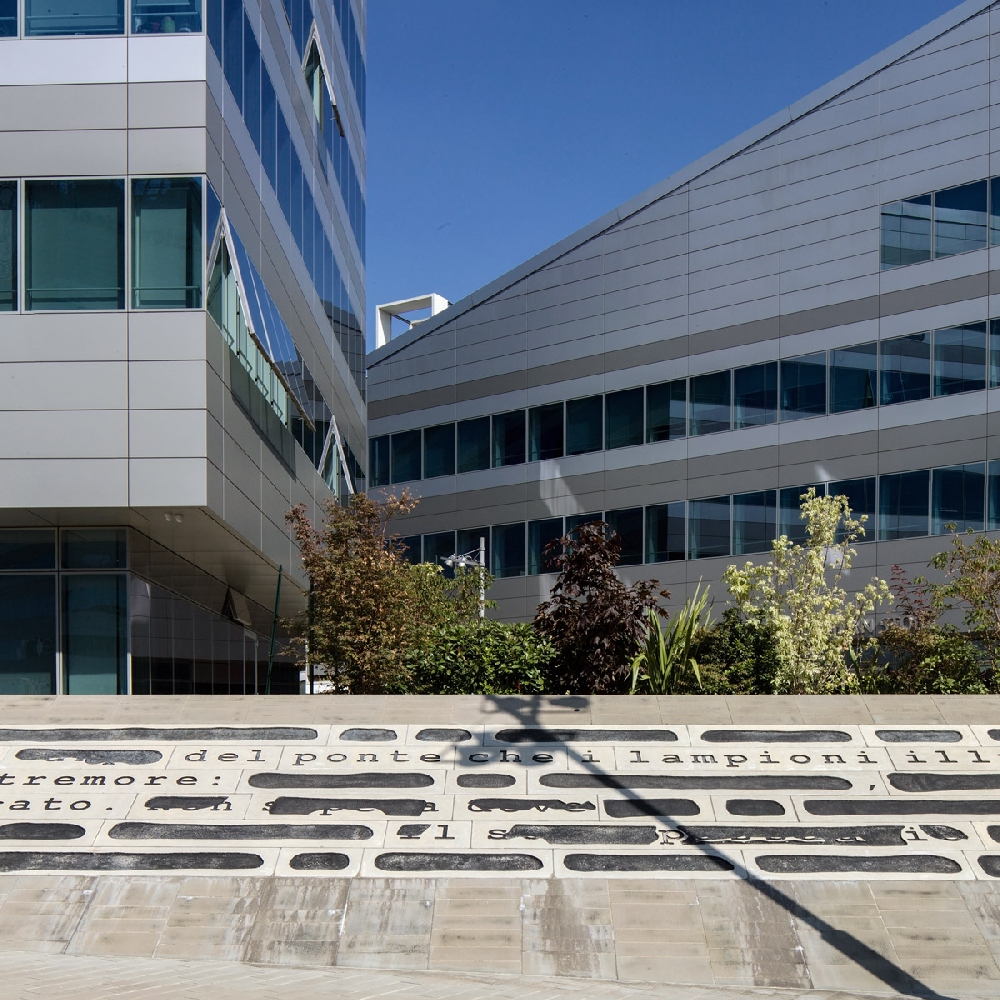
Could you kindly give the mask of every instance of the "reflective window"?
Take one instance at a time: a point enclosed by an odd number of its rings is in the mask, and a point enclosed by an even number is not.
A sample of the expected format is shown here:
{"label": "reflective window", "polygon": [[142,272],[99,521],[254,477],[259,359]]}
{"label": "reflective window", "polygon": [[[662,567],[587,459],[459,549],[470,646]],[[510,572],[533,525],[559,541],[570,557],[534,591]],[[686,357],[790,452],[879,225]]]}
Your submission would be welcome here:
{"label": "reflective window", "polygon": [[781,417],[784,421],[826,414],[826,387],[827,377],[825,352],[811,355],[782,360],[780,364],[781,392]]}
{"label": "reflective window", "polygon": [[936,192],[934,196],[934,233],[935,257],[943,257],[983,248],[987,245],[987,181],[983,180],[958,187]]}
{"label": "reflective window", "polygon": [[16,181],[0,182],[0,311],[10,311],[17,308],[17,214]]}
{"label": "reflective window", "polygon": [[402,536],[398,540],[403,550],[402,555],[404,560],[412,565],[422,561],[421,535],[411,535],[409,536]]}
{"label": "reflective window", "polygon": [[733,496],[732,514],[733,524],[733,554],[738,555],[770,551],[775,537],[777,497],[775,489]]}
{"label": "reflective window", "polygon": [[449,423],[424,429],[424,454],[423,477],[427,479],[443,476],[455,475],[455,423]]}
{"label": "reflective window", "polygon": [[[201,16],[201,0],[131,0],[132,26],[133,33],[196,33],[202,31]],[[217,0],[212,0],[209,7],[219,7]]]}
{"label": "reflective window", "polygon": [[244,15],[243,82],[243,118],[255,148],[260,150],[260,93],[262,66],[260,49],[248,18]]}
{"label": "reflective window", "polygon": [[50,529],[1,529],[0,534],[0,570],[27,570],[56,569],[56,548],[55,531]]}
{"label": "reflective window", "polygon": [[556,517],[528,522],[528,575],[536,575],[550,571],[546,564],[546,559],[544,552],[546,545],[559,539],[563,533],[563,518]]}
{"label": "reflective window", "polygon": [[1000,320],[995,319],[990,321],[989,364],[990,364],[989,385],[992,388],[1000,386]]}
{"label": "reflective window", "polygon": [[692,501],[688,502],[689,559],[695,559],[712,556],[726,556],[730,554],[730,497],[726,496]]}
{"label": "reflective window", "polygon": [[124,34],[125,28],[124,11],[124,0],[24,0],[25,36],[92,35],[107,35]]}
{"label": "reflective window", "polygon": [[457,538],[456,553],[470,555],[478,562],[480,555],[481,544],[485,553],[485,565],[490,566],[490,529],[487,525],[479,528],[463,529],[457,530]]}
{"label": "reflective window", "polygon": [[133,307],[138,308],[170,309],[179,308],[201,308],[201,181],[194,178],[135,179],[132,186],[133,236],[132,249]]}
{"label": "reflective window", "polygon": [[523,521],[512,524],[492,526],[492,556],[491,573],[498,578],[525,576],[526,565],[525,560],[525,525]]}
{"label": "reflective window", "polygon": [[646,387],[646,440],[651,443],[659,441],[672,440],[685,437],[687,432],[687,379],[680,379]]}
{"label": "reflective window", "polygon": [[77,529],[63,529],[61,536],[61,564],[63,569],[126,569],[126,531],[121,528],[79,528]]}
{"label": "reflective window", "polygon": [[211,0],[207,6],[206,29],[209,42],[221,65],[223,53],[223,4],[218,0]]}
{"label": "reflective window", "polygon": [[17,37],[17,0],[0,0],[0,38],[11,37]]}
{"label": "reflective window", "polygon": [[55,695],[56,647],[56,576],[52,575],[36,575],[0,576],[0,694]]}
{"label": "reflective window", "polygon": [[563,402],[535,407],[529,410],[529,461],[535,461],[555,459],[563,456]]}
{"label": "reflective window", "polygon": [[933,339],[934,359],[934,396],[944,396],[964,392],[984,389],[986,385],[986,323],[975,323],[935,331]]}
{"label": "reflective window", "polygon": [[1000,461],[990,461],[988,468],[988,517],[987,530],[1000,530]]}
{"label": "reflective window", "polygon": [[369,470],[370,486],[375,487],[390,485],[390,444],[388,434],[370,439],[369,444]]}
{"label": "reflective window", "polygon": [[880,380],[882,405],[929,398],[930,394],[930,346],[931,336],[928,332],[882,341],[880,347]]}
{"label": "reflective window", "polygon": [[242,0],[219,0],[223,6],[224,33],[223,38],[224,48],[222,64],[226,80],[241,111],[243,106],[242,92],[243,84],[243,32],[244,12]]}
{"label": "reflective window", "polygon": [[127,590],[125,574],[62,575],[62,617],[63,631],[64,689],[67,694],[93,694],[114,695],[127,693]]}
{"label": "reflective window", "polygon": [[[827,483],[827,496],[834,497],[845,495],[852,512],[853,519],[859,520],[864,514],[868,519],[863,526],[865,533],[857,541],[874,540],[877,516],[876,501],[876,477],[867,477],[849,480]],[[843,541],[844,532],[841,527],[837,533],[837,541]]]}
{"label": "reflective window", "polygon": [[1000,177],[995,177],[990,180],[990,245],[1000,245]]}
{"label": "reflective window", "polygon": [[521,464],[525,463],[525,437],[526,425],[524,409],[492,416],[492,464],[494,468]]}
{"label": "reflective window", "polygon": [[417,480],[421,479],[421,434],[420,429],[391,434],[391,480],[393,484]]}
{"label": "reflective window", "polygon": [[685,556],[686,522],[684,500],[671,503],[646,507],[646,563],[653,563],[683,560]]}
{"label": "reflective window", "polygon": [[309,92],[314,115],[321,132],[324,128],[324,113],[325,79],[317,46],[313,45],[310,49],[304,70],[307,88]]}
{"label": "reflective window", "polygon": [[887,540],[928,535],[929,473],[926,470],[881,476],[879,486],[879,540]]}
{"label": "reflective window", "polygon": [[[264,66],[261,78],[261,131],[260,154],[265,173],[272,187],[277,191],[277,123],[278,111],[276,94],[269,75]],[[325,298],[330,299],[329,294]]]}
{"label": "reflective window", "polygon": [[695,436],[730,430],[731,425],[730,370],[691,377],[690,382],[690,435]]}
{"label": "reflective window", "polygon": [[441,567],[449,578],[453,576],[453,568],[444,566],[444,560],[453,555],[457,554],[456,543],[456,536],[454,531],[444,531],[423,536],[423,562],[432,563]]}
{"label": "reflective window", "polygon": [[932,535],[945,534],[953,530],[961,533],[970,530],[983,531],[985,519],[986,463],[973,463],[954,467],[934,469],[932,473]]}
{"label": "reflective window", "polygon": [[836,413],[854,411],[873,407],[877,404],[878,392],[878,343],[873,342],[830,351],[829,379],[830,383],[830,413]]}
{"label": "reflective window", "polygon": [[883,269],[901,266],[931,259],[931,194],[881,206],[881,265]]}
{"label": "reflective window", "polygon": [[567,401],[566,406],[566,453],[571,456],[601,450],[603,446],[603,398],[599,395]]}
{"label": "reflective window", "polygon": [[621,545],[619,565],[640,565],[643,561],[643,528],[644,514],[642,506],[628,509],[606,511],[605,519],[614,534],[618,535]]}
{"label": "reflective window", "polygon": [[[806,523],[802,516],[801,505],[803,501],[803,496],[810,487],[807,486],[785,488],[779,491],[779,513],[778,534],[786,536],[792,543],[801,544],[807,540]],[[818,483],[815,487],[817,495],[824,495],[824,486]]]}
{"label": "reflective window", "polygon": [[608,450],[642,444],[644,440],[644,393],[642,387],[605,394],[605,446]]}
{"label": "reflective window", "polygon": [[490,468],[490,418],[488,416],[457,422],[457,445],[458,453],[457,460],[458,472],[463,473],[484,470]]}
{"label": "reflective window", "polygon": [[61,181],[27,181],[26,187],[26,306],[32,310],[115,310],[124,308],[124,182],[120,180],[65,180]]}
{"label": "reflective window", "polygon": [[777,421],[777,388],[778,374],[776,361],[735,369],[733,375],[734,415],[736,428],[766,425]]}

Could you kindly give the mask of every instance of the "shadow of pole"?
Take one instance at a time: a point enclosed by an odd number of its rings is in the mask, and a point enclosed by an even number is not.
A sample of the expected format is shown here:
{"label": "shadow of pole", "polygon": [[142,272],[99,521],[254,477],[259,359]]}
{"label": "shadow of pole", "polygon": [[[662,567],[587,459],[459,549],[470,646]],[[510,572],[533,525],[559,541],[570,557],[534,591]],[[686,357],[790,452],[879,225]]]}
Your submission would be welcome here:
{"label": "shadow of pole", "polygon": [[[736,859],[717,847],[694,843],[689,845],[707,856],[718,857],[730,863],[736,872],[742,872],[747,885],[795,918],[815,930],[826,943],[898,993],[927,1000],[958,1000],[931,988],[851,933],[834,926],[768,881],[751,876]],[[560,728],[547,725],[541,721],[541,709],[545,706],[581,713],[592,705],[590,696],[485,696],[487,702],[495,707],[496,713],[515,719],[525,728],[545,729]],[[608,776],[608,771],[595,762],[577,760],[591,773]],[[644,797],[625,787],[615,789],[635,803],[646,804]],[[672,817],[651,813],[649,818],[675,822]]]}

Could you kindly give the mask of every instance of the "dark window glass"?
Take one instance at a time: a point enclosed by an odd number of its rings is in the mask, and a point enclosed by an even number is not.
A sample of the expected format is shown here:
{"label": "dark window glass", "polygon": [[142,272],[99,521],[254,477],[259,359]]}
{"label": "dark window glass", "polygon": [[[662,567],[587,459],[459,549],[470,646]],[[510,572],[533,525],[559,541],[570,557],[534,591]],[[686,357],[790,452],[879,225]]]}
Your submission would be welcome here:
{"label": "dark window glass", "polygon": [[933,344],[934,356],[934,396],[943,396],[984,389],[986,385],[986,323],[976,323],[935,331]]}
{"label": "dark window glass", "polygon": [[879,486],[879,540],[887,540],[928,535],[928,496],[929,472],[921,471],[881,476]]}
{"label": "dark window glass", "polygon": [[56,549],[55,532],[50,529],[1,529],[0,534],[0,570],[27,570],[54,569],[56,565]]}
{"label": "dark window glass", "polygon": [[840,413],[874,407],[877,402],[878,360],[878,343],[872,342],[830,352],[830,413]]}
{"label": "dark window glass", "polygon": [[996,245],[1000,244],[1000,177],[995,177],[990,180],[990,245]]}
{"label": "dark window glass", "polygon": [[521,576],[525,575],[525,525],[523,521],[512,524],[492,526],[492,566],[491,571],[495,577],[500,578]]}
{"label": "dark window glass", "polygon": [[262,63],[260,50],[249,20],[245,16],[244,21],[243,94],[243,117],[255,149],[260,150],[261,119],[261,100],[260,95]]}
{"label": "dark window glass", "polygon": [[567,401],[566,406],[566,454],[571,455],[600,451],[603,445],[603,396],[598,395]]}
{"label": "dark window glass", "polygon": [[[849,480],[827,483],[827,497],[846,496],[854,519],[859,521],[863,517],[867,518],[862,527],[865,533],[857,541],[874,540],[875,534],[875,522],[877,517],[876,498],[876,477],[867,477]],[[842,528],[837,531],[837,542],[843,541],[844,532]]]}
{"label": "dark window glass", "polygon": [[620,565],[640,565],[643,561],[643,522],[644,518],[643,507],[607,511],[605,517],[613,535],[617,535],[621,543]]}
{"label": "dark window glass", "polygon": [[992,388],[1000,386],[1000,320],[990,320],[989,363],[990,367],[989,378],[989,386]]}
{"label": "dark window glass", "polygon": [[0,694],[55,695],[56,638],[56,578],[54,574],[34,576],[0,576]]}
{"label": "dark window glass", "polygon": [[961,533],[970,530],[983,531],[985,518],[986,469],[985,463],[974,463],[953,467],[933,469],[932,474],[932,535],[950,533],[954,524],[954,530]]}
{"label": "dark window glass", "polygon": [[825,352],[811,355],[782,360],[780,364],[781,392],[781,420],[786,421],[826,414],[826,387],[827,377]]}
{"label": "dark window glass", "polygon": [[390,447],[389,434],[369,439],[369,466],[370,486],[375,487],[390,485]]}
{"label": "dark window glass", "polygon": [[124,0],[62,0],[58,3],[51,0],[25,0],[24,8],[25,20],[25,35],[37,37],[65,35],[116,35],[125,33]]}
{"label": "dark window glass", "polygon": [[11,37],[17,37],[17,0],[0,0],[0,38]]}
{"label": "dark window glass", "polygon": [[133,227],[132,257],[133,307],[138,308],[170,309],[201,307],[202,246],[201,231],[201,181],[195,177],[133,180],[132,199]]}
{"label": "dark window glass", "polygon": [[686,525],[685,520],[685,501],[678,501],[671,503],[646,507],[646,563],[652,563],[683,560],[685,556]]}
{"label": "dark window glass", "polygon": [[276,155],[277,133],[277,116],[278,112],[275,91],[267,70],[262,63],[261,90],[261,130],[260,153],[265,173],[273,189],[277,189]]}
{"label": "dark window glass", "polygon": [[528,522],[528,575],[536,575],[551,571],[546,564],[544,553],[545,546],[561,537],[563,533],[563,519],[559,517],[539,520]]}
{"label": "dark window glass", "polygon": [[490,419],[489,416],[457,422],[458,473],[464,473],[484,470],[490,468]]}
{"label": "dark window glass", "polygon": [[934,196],[934,235],[935,257],[949,256],[983,248],[987,245],[987,181],[983,180],[958,187],[936,192]]}
{"label": "dark window glass", "polygon": [[[778,534],[786,536],[792,543],[803,544],[807,541],[806,522],[802,517],[801,505],[803,501],[803,496],[809,488],[808,486],[785,488],[779,491],[779,517]],[[814,486],[818,495],[824,495],[824,488],[821,484]]]}
{"label": "dark window glass", "polygon": [[884,205],[881,210],[881,265],[883,269],[901,266],[931,259],[931,194]]}
{"label": "dark window glass", "polygon": [[10,311],[17,308],[17,213],[16,182],[0,182],[0,311]]}
{"label": "dark window glass", "polygon": [[124,182],[119,180],[26,181],[26,303],[29,310],[124,310]]}
{"label": "dark window glass", "polygon": [[687,379],[680,379],[669,382],[651,385],[646,388],[647,402],[646,431],[648,442],[653,442],[685,438],[687,431]]}
{"label": "dark window glass", "polygon": [[[131,0],[132,24],[132,33],[196,33],[201,31],[201,0]],[[209,22],[220,5],[219,0],[209,0]]]}
{"label": "dark window glass", "polygon": [[470,557],[478,562],[480,558],[480,548],[482,544],[485,555],[485,565],[490,566],[490,528],[486,526],[475,528],[457,530],[457,543],[456,552]]}
{"label": "dark window glass", "polygon": [[525,463],[525,410],[517,410],[492,416],[492,464],[494,468],[521,464]]}
{"label": "dark window glass", "polygon": [[733,496],[733,554],[738,555],[770,551],[775,537],[777,499],[775,490],[768,490]]}
{"label": "dark window glass", "polygon": [[694,559],[713,556],[726,556],[730,554],[730,496],[688,501],[689,558]]}
{"label": "dark window glass", "polygon": [[399,542],[403,548],[403,557],[405,561],[411,564],[415,564],[422,561],[421,535],[411,535],[399,538]]}
{"label": "dark window glass", "polygon": [[243,106],[242,94],[243,82],[243,28],[244,10],[242,0],[220,0],[223,4],[224,32],[223,42],[224,46],[223,65],[224,75],[237,104],[241,111]]}
{"label": "dark window glass", "polygon": [[61,556],[63,569],[126,569],[126,531],[120,528],[104,528],[82,529],[63,529],[62,534],[62,551]]}
{"label": "dark window glass", "polygon": [[560,402],[536,407],[529,410],[529,461],[539,461],[559,458],[563,456],[563,435],[564,431],[563,404]]}
{"label": "dark window glass", "polygon": [[209,0],[207,7],[206,25],[209,43],[221,65],[223,54],[223,6],[220,0]]}
{"label": "dark window glass", "polygon": [[421,479],[421,433],[420,429],[391,434],[391,479],[393,484]]}
{"label": "dark window glass", "polygon": [[449,576],[454,574],[449,572],[450,567],[444,567],[444,560],[457,554],[455,531],[444,531],[423,536],[423,562],[432,563],[442,567]]}
{"label": "dark window glass", "polygon": [[880,348],[880,369],[881,401],[882,405],[929,398],[930,394],[930,346],[931,337],[929,332],[882,341]]}
{"label": "dark window glass", "polygon": [[63,575],[62,580],[62,606],[64,674],[65,693],[113,695],[127,693],[127,591],[125,574]]}
{"label": "dark window glass", "polygon": [[284,117],[279,111],[276,118],[276,164],[277,186],[276,191],[282,212],[287,222],[291,226],[292,213],[291,198],[291,139]]}
{"label": "dark window glass", "polygon": [[455,426],[453,422],[424,429],[424,478],[455,475]]}
{"label": "dark window glass", "polygon": [[585,513],[572,515],[568,515],[565,519],[565,533],[568,534],[574,531],[580,526],[584,524],[599,522],[603,520],[603,512],[595,512],[593,513]]}
{"label": "dark window glass", "polygon": [[987,530],[1000,530],[1000,461],[990,461],[988,468],[988,519]]}
{"label": "dark window glass", "polygon": [[730,374],[728,370],[692,377],[690,381],[690,435],[695,436],[729,430],[731,426]]}
{"label": "dark window glass", "polygon": [[776,362],[769,362],[734,370],[734,407],[735,427],[740,428],[770,424],[777,420],[777,387],[778,375]]}
{"label": "dark window glass", "polygon": [[642,444],[644,440],[643,412],[644,408],[644,393],[642,387],[606,394],[605,399],[605,446],[608,450]]}

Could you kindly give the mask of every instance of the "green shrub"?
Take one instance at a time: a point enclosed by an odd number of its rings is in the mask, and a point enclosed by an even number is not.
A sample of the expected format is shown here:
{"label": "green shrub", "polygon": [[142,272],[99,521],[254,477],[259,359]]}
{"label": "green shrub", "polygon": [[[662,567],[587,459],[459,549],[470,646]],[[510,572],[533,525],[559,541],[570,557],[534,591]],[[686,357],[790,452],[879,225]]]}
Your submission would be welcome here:
{"label": "green shrub", "polygon": [[728,608],[719,621],[702,632],[692,648],[692,654],[699,666],[701,684],[700,688],[688,677],[677,689],[677,693],[732,694],[773,694],[775,687],[775,679],[780,667],[777,648],[777,638],[767,624],[746,620],[736,608]]}

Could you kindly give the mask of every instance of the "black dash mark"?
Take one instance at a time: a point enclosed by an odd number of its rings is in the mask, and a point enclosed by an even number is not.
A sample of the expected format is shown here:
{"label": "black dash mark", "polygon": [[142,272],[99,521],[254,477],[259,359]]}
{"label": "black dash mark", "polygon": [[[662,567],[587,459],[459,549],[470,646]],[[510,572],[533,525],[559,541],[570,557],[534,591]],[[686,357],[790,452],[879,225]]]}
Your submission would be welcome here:
{"label": "black dash mark", "polygon": [[[737,845],[780,844],[811,846],[825,846],[830,845],[880,847],[902,846],[908,843],[903,834],[905,827],[901,825],[824,827],[816,826],[695,826],[677,825],[676,830],[683,834],[686,842],[693,844],[733,844]],[[949,827],[921,828],[935,839],[948,840],[968,839],[961,832]]]}
{"label": "black dash mark", "polygon": [[20,760],[53,762],[70,759],[93,765],[106,765],[123,764],[139,766],[157,763],[162,759],[162,752],[154,750],[119,750],[99,749],[27,748],[16,752],[15,757]]}
{"label": "black dash mark", "polygon": [[1000,826],[991,825],[987,827],[987,832],[990,838],[996,842],[1000,843]]}
{"label": "black dash mark", "polygon": [[986,874],[996,878],[1000,878],[1000,856],[983,855],[978,858],[979,863]]}
{"label": "black dash mark", "polygon": [[462,774],[457,777],[457,783],[460,787],[473,788],[500,788],[509,787],[517,783],[514,775],[482,773],[484,774]]}
{"label": "black dash mark", "polygon": [[131,840],[285,840],[304,839],[313,840],[322,839],[359,841],[371,839],[373,835],[372,829],[364,825],[306,824],[223,824],[209,825],[132,822],[121,822],[114,825],[107,835],[112,839]]}
{"label": "black dash mark", "polygon": [[576,743],[598,743],[675,742],[678,738],[674,732],[666,729],[652,730],[630,729],[556,729],[527,728],[502,730],[496,733],[495,739],[500,742],[515,744]]}
{"label": "black dash mark", "polygon": [[658,789],[727,790],[846,790],[852,787],[851,782],[844,778],[822,775],[713,775],[599,774],[557,772],[541,775],[540,782],[543,786],[565,788]]}
{"label": "black dash mark", "polygon": [[745,729],[741,730],[709,730],[702,733],[702,740],[713,743],[771,743],[775,744],[822,743],[834,743],[851,742],[851,737],[848,733],[837,730],[768,730]]}
{"label": "black dash mark", "polygon": [[806,811],[813,815],[924,815],[928,814],[973,815],[1000,814],[1000,800],[914,799],[873,799],[860,799],[806,800],[804,804]]}
{"label": "black dash mark", "polygon": [[414,839],[418,838],[430,828],[431,824],[403,824],[396,830],[396,835],[405,839]]}
{"label": "black dash mark", "polygon": [[766,872],[789,874],[835,873],[952,874],[961,872],[961,865],[952,859],[933,855],[847,856],[840,855],[763,855],[755,858],[756,865]]}
{"label": "black dash mark", "polygon": [[272,802],[269,808],[270,815],[309,815],[316,812],[327,814],[338,811],[378,811],[387,816],[420,816],[425,812],[437,811],[434,803],[419,799],[345,799],[323,798],[303,798],[288,796],[280,796]]}
{"label": "black dash mark", "polygon": [[244,728],[222,727],[190,728],[165,728],[123,727],[110,729],[78,728],[68,728],[41,730],[15,729],[0,729],[0,742],[76,742],[95,741],[102,742],[135,741],[197,742],[206,741],[292,741],[315,740],[318,735],[316,729],[293,727],[264,727]]}
{"label": "black dash mark", "polygon": [[455,742],[465,742],[472,739],[472,735],[470,731],[463,729],[437,728],[427,728],[419,731],[416,735],[416,740],[423,741],[446,743]]}
{"label": "black dash mark", "polygon": [[147,800],[145,805],[148,810],[169,810],[176,809],[185,811],[214,810],[228,803],[228,796],[224,795],[218,796],[192,795],[190,796],[155,796]]}
{"label": "black dash mark", "polygon": [[85,829],[77,824],[55,823],[36,823],[24,822],[22,823],[11,823],[0,826],[0,840],[68,840],[77,839],[85,835]]}
{"label": "black dash mark", "polygon": [[603,807],[608,816],[612,818],[626,818],[642,816],[654,816],[661,817],[699,815],[700,811],[699,806],[691,799],[646,799],[641,798],[633,800],[629,799],[619,800],[604,800]]}
{"label": "black dash mark", "polygon": [[652,826],[562,825],[538,825],[516,824],[503,835],[505,840],[519,839],[542,840],[552,845],[581,844],[620,845],[648,845],[656,842],[658,838],[657,830]]}
{"label": "black dash mark", "polygon": [[55,871],[144,871],[209,869],[214,870],[250,870],[262,867],[264,861],[259,855],[250,853],[220,852],[135,853],[117,852],[82,852],[0,852],[0,871],[48,870]]}
{"label": "black dash mark", "polygon": [[994,741],[1000,741],[1000,729],[991,729],[987,731],[987,735]]}
{"label": "black dash mark", "polygon": [[377,870],[395,872],[434,871],[480,872],[485,871],[534,871],[543,868],[542,860],[529,854],[501,853],[460,854],[456,853],[419,853],[389,852],[378,855],[375,860]]}
{"label": "black dash mark", "polygon": [[968,836],[964,833],[952,827],[940,825],[929,824],[920,826],[920,830],[929,836],[934,839],[950,841],[959,841],[968,840]]}
{"label": "black dash mark", "polygon": [[785,807],[779,802],[767,799],[731,799],[726,802],[726,809],[733,816],[780,816],[785,814]]}
{"label": "black dash mark", "polygon": [[266,772],[249,776],[248,783],[251,787],[269,789],[302,788],[321,789],[344,788],[412,788],[427,787],[434,784],[434,779],[429,775],[417,773],[321,774],[287,774]]}
{"label": "black dash mark", "polygon": [[596,810],[596,805],[591,802],[565,802],[561,800],[483,798],[471,800],[468,804],[469,811],[476,812],[488,812],[497,811],[510,813],[515,812],[535,810],[539,812],[554,811],[563,811],[572,813]]}
{"label": "black dash mark", "polygon": [[351,728],[343,731],[338,738],[342,741],[363,742],[391,742],[397,739],[396,730],[380,728]]}
{"label": "black dash mark", "polygon": [[908,792],[930,792],[992,790],[1000,789],[1000,774],[958,774],[906,772],[888,774],[889,785],[898,790]]}
{"label": "black dash mark", "polygon": [[876,730],[875,735],[885,743],[916,743],[939,742],[953,743],[961,741],[962,735],[959,731],[953,730]]}
{"label": "black dash mark", "polygon": [[631,854],[619,855],[597,854],[568,854],[563,861],[565,868],[572,871],[589,872],[640,872],[663,871],[693,872],[698,871],[726,872],[734,869],[733,863],[723,858],[703,855],[651,855]]}
{"label": "black dash mark", "polygon": [[289,867],[293,870],[310,871],[339,871],[348,867],[350,863],[349,857],[341,853],[301,853],[293,856],[289,863]]}

